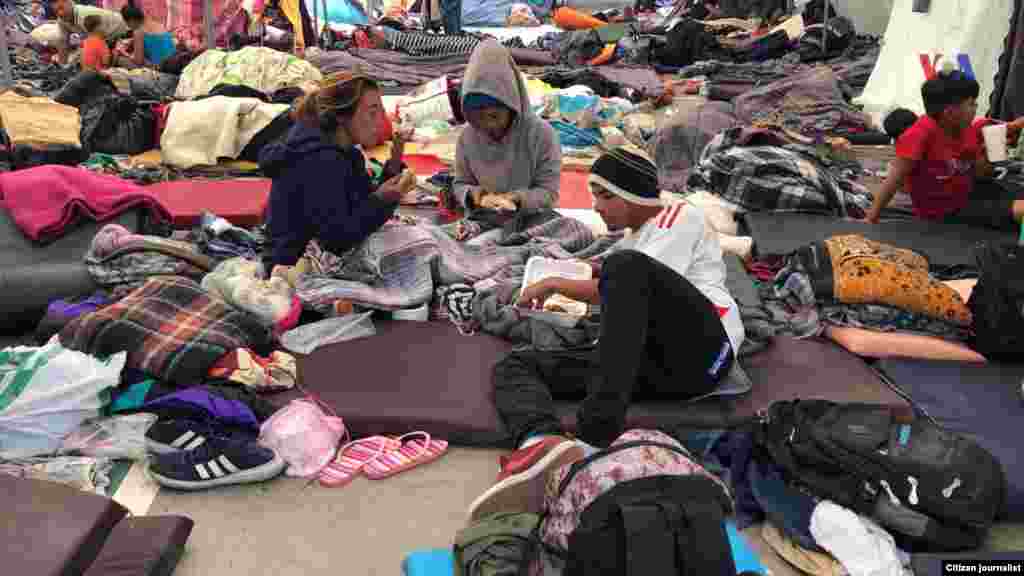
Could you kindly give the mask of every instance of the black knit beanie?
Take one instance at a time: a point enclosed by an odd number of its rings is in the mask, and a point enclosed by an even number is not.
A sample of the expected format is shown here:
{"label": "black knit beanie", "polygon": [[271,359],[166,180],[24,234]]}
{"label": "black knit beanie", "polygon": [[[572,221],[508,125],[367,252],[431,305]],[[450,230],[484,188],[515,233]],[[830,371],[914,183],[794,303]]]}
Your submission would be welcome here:
{"label": "black knit beanie", "polygon": [[617,148],[600,156],[590,169],[589,184],[595,184],[617,195],[631,203],[648,206],[662,206],[656,168],[650,160],[621,148]]}

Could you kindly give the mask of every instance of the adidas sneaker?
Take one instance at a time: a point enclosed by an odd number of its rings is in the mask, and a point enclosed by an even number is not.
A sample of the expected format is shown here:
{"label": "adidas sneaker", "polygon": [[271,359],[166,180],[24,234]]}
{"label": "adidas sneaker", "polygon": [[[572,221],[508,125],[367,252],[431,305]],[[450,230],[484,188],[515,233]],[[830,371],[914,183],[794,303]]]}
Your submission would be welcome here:
{"label": "adidas sneaker", "polygon": [[150,474],[156,482],[163,486],[183,490],[199,490],[228,485],[260,482],[269,480],[281,474],[286,468],[286,462],[272,450],[262,446],[252,440],[211,436],[192,450],[165,454],[156,454],[151,457],[149,465]]}
{"label": "adidas sneaker", "polygon": [[192,419],[176,419],[159,421],[153,424],[146,433],[146,445],[149,452],[157,454],[167,454],[193,450],[201,446],[211,437],[223,437],[242,438],[252,440],[256,440],[256,433],[243,430],[239,428],[223,426],[209,422]]}

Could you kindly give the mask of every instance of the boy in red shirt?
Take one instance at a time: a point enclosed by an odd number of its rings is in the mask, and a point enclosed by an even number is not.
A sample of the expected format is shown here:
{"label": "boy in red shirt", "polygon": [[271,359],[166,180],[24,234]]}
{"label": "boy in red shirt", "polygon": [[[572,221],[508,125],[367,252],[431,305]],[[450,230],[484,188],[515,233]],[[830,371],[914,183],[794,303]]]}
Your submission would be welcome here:
{"label": "boy in red shirt", "polygon": [[98,16],[91,15],[85,17],[83,21],[83,27],[89,35],[82,44],[81,63],[82,68],[100,71],[107,69],[111,62],[111,53],[106,40],[101,31],[102,21]]}
{"label": "boy in red shirt", "polygon": [[[896,140],[896,159],[891,163],[888,177],[876,194],[874,204],[865,217],[868,222],[877,223],[882,212],[901,185],[911,197],[914,215],[920,219],[949,221],[1000,229],[1015,229],[1024,216],[1024,201],[988,177],[993,172],[982,143],[981,128],[992,121],[985,119],[975,119],[980,88],[976,81],[958,71],[940,74],[924,83],[921,90],[926,112]],[[1008,133],[1018,133],[1024,123],[1019,119],[1008,126]]]}

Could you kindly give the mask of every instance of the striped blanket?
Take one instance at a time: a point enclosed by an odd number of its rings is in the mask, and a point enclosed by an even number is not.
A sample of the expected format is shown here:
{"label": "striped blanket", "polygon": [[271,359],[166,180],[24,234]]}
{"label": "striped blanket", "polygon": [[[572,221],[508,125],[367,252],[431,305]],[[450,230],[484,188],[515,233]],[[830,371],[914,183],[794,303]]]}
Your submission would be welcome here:
{"label": "striped blanket", "polygon": [[[448,34],[434,34],[422,31],[400,31],[387,27],[383,27],[382,32],[385,40],[391,49],[415,56],[453,56],[470,55],[479,43],[485,40],[484,36],[466,33],[454,35]],[[514,37],[502,42],[508,48],[526,48],[521,38]]]}
{"label": "striped blanket", "polygon": [[389,224],[369,237],[363,244],[344,255],[338,256],[322,250],[312,241],[305,257],[313,261],[316,272],[301,276],[297,284],[297,293],[304,306],[322,311],[327,311],[335,300],[349,300],[366,307],[387,310],[415,307],[428,302],[434,294],[434,287],[460,283],[473,284],[486,279],[502,279],[512,269],[525,264],[530,257],[567,258],[584,251],[595,242],[594,234],[586,225],[576,219],[560,217],[526,230],[507,235],[496,244],[475,246],[457,242],[443,228],[423,224],[413,225]]}
{"label": "striped blanket", "polygon": [[143,286],[112,305],[74,319],[60,333],[61,344],[68,348],[102,358],[125,350],[128,354],[127,365],[160,379],[182,386],[191,386],[203,382],[214,363],[229,352],[239,348],[252,348],[258,353],[269,346],[269,334],[256,317],[237,309],[205,291],[194,281],[181,277],[167,276],[150,279]]}

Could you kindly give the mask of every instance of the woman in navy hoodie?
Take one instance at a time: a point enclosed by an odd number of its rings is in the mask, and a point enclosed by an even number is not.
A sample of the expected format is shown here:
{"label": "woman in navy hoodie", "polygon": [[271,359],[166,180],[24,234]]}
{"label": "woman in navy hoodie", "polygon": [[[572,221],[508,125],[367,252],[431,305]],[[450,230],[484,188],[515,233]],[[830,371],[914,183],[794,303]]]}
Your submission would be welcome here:
{"label": "woman in navy hoodie", "polygon": [[396,138],[391,158],[385,165],[384,182],[375,190],[368,175],[364,156],[357,145],[367,148],[376,146],[378,125],[383,109],[379,87],[375,81],[363,75],[346,73],[326,77],[318,90],[306,96],[295,111],[296,122],[283,142],[265,146],[260,154],[260,167],[273,181],[265,217],[270,247],[264,258],[265,271],[269,274],[276,265],[292,266],[302,257],[309,241],[315,238],[324,249],[339,255],[360,243],[387,222],[394,213],[402,194],[399,184],[401,170],[402,140]]}

